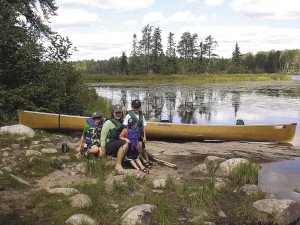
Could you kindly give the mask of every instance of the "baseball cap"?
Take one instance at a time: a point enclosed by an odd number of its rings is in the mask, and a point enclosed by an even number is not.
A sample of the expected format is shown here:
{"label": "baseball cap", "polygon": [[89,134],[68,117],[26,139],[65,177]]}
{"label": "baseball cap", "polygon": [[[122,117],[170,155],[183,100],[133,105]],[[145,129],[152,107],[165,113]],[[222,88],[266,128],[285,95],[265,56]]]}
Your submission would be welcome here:
{"label": "baseball cap", "polygon": [[92,115],[92,118],[101,118],[102,117],[100,112],[96,111],[98,112],[94,112]]}
{"label": "baseball cap", "polygon": [[113,106],[113,111],[114,113],[118,112],[122,112],[123,110],[122,111],[122,106],[118,104],[117,104]]}

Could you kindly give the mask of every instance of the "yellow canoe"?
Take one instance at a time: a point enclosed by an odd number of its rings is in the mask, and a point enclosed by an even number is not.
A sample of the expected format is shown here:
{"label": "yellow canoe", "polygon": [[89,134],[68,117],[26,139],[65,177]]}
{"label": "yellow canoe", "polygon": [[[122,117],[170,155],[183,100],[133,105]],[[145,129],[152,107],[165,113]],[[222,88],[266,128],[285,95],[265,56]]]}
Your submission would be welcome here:
{"label": "yellow canoe", "polygon": [[[161,123],[157,122],[148,122],[146,127],[147,133],[147,137],[169,138],[180,139],[207,140],[216,140],[239,141],[273,142],[288,142],[294,139],[297,123],[289,124],[263,125],[234,125],[230,126],[206,125],[184,124]],[[32,128],[49,129],[55,130],[55,129],[79,131],[83,129],[87,117],[58,114],[36,112],[30,111],[19,111],[18,115],[20,123]]]}

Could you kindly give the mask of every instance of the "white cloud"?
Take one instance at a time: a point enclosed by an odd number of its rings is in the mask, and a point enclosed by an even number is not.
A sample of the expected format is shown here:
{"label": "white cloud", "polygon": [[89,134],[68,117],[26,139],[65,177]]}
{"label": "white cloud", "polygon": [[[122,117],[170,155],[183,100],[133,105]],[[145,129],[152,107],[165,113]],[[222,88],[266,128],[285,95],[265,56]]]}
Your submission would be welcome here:
{"label": "white cloud", "polygon": [[189,3],[194,3],[198,2],[198,0],[184,0]]}
{"label": "white cloud", "polygon": [[51,21],[54,26],[62,27],[75,26],[89,26],[94,22],[99,21],[98,15],[95,13],[89,13],[84,10],[80,9],[63,9],[59,8],[57,12],[58,16],[53,16],[50,21]]}
{"label": "white cloud", "polygon": [[299,48],[300,38],[300,28],[273,28],[266,26],[251,25],[243,26],[211,26],[196,25],[192,26],[186,26],[181,28],[176,31],[171,31],[175,33],[176,42],[178,42],[182,33],[186,31],[190,31],[192,33],[199,33],[199,41],[204,40],[208,35],[212,35],[212,36],[219,44],[216,51],[219,56],[227,57],[231,57],[232,52],[234,49],[235,42],[237,41],[242,53],[250,52],[255,53],[262,51],[291,49]]}
{"label": "white cloud", "polygon": [[153,4],[155,0],[142,0],[144,1],[138,0],[88,0],[90,1],[84,0],[58,0],[58,5],[70,5],[79,4],[93,6],[103,9],[111,9],[119,11],[133,11],[143,9],[148,7]]}
{"label": "white cloud", "polygon": [[215,7],[223,4],[224,0],[204,0],[204,5],[207,7]]}
{"label": "white cloud", "polygon": [[146,14],[143,18],[143,22],[146,23],[155,23],[161,21],[163,17],[163,13],[160,11],[152,11],[154,12],[150,12]]}
{"label": "white cloud", "polygon": [[251,18],[261,18],[281,20],[287,20],[296,19],[300,18],[300,1],[296,0],[275,0],[277,1],[269,0],[233,0],[230,4],[231,9],[244,15]]}
{"label": "white cloud", "polygon": [[194,21],[196,19],[195,15],[192,14],[191,11],[187,10],[183,12],[177,11],[179,12],[174,12],[172,15],[167,18],[167,22],[187,22]]}
{"label": "white cloud", "polygon": [[121,23],[126,26],[137,25],[138,23],[138,21],[136,20],[126,20]]}

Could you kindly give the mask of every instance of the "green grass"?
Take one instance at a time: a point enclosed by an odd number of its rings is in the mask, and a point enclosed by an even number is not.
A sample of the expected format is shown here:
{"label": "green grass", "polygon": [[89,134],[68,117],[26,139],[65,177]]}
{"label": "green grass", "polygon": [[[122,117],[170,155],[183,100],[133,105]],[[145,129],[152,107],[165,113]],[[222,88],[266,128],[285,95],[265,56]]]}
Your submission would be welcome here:
{"label": "green grass", "polygon": [[242,81],[260,81],[283,80],[290,80],[291,78],[287,76],[279,74],[212,74],[190,75],[184,75],[180,74],[172,75],[115,75],[104,75],[83,75],[81,78],[84,83],[130,83],[128,84],[137,83],[158,84],[165,83],[169,83],[192,84],[198,84],[212,82],[219,82]]}
{"label": "green grass", "polygon": [[0,134],[0,149],[8,147],[11,147],[12,144],[20,144],[20,147],[22,147],[30,144],[32,140],[32,139],[28,137],[24,140],[20,141],[16,140],[21,137],[22,137],[22,135],[18,135],[7,133],[2,133],[4,134]]}
{"label": "green grass", "polygon": [[230,173],[229,178],[231,180],[235,183],[239,185],[250,184],[257,184],[258,180],[258,170],[259,170],[258,166],[252,163],[248,162],[249,163],[245,163],[241,164],[233,169],[234,170]]}
{"label": "green grass", "polygon": [[85,160],[85,161],[87,165],[87,173],[89,173],[89,174],[97,177],[102,176],[110,172],[114,169],[114,166],[105,162],[107,162],[105,158],[101,157],[99,159],[93,160]]}

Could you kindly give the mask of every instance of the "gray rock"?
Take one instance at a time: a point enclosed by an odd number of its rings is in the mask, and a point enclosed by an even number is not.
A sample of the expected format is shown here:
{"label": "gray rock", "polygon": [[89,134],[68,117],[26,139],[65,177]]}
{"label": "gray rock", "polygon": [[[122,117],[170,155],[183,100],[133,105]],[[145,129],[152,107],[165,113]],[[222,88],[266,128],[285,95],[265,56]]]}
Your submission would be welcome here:
{"label": "gray rock", "polygon": [[25,136],[17,138],[17,141],[24,141],[28,138]]}
{"label": "gray rock", "polygon": [[50,193],[57,194],[63,194],[67,196],[71,196],[75,194],[77,194],[80,192],[77,189],[73,188],[52,188],[54,189],[50,189],[46,190]]}
{"label": "gray rock", "polygon": [[51,142],[50,138],[45,138],[41,141],[44,142]]}
{"label": "gray rock", "polygon": [[227,217],[225,213],[223,211],[219,211],[218,214],[218,216],[222,218],[226,218]]}
{"label": "gray rock", "polygon": [[11,173],[9,172],[13,172],[12,171],[11,167],[8,166],[6,167],[1,168],[5,171]]}
{"label": "gray rock", "polygon": [[205,164],[208,165],[212,163],[218,164],[217,163],[227,160],[224,158],[223,158],[215,156],[207,156],[204,161]]}
{"label": "gray rock", "polygon": [[114,182],[118,184],[122,183],[124,178],[123,175],[116,175],[118,176],[108,177],[105,182],[107,188],[110,190],[112,189],[113,185]]}
{"label": "gray rock", "polygon": [[42,163],[42,159],[38,157],[34,156],[29,159],[29,164],[32,165],[36,165],[40,163],[41,161]]}
{"label": "gray rock", "polygon": [[0,169],[0,175],[3,175],[3,173]]}
{"label": "gray rock", "polygon": [[92,203],[91,199],[88,195],[84,194],[76,194],[76,195],[70,198],[71,202],[71,206],[73,207],[82,208],[88,207],[92,205]]}
{"label": "gray rock", "polygon": [[5,126],[0,128],[0,134],[5,133],[15,134],[19,135],[23,135],[31,138],[35,136],[35,134],[34,130],[28,127],[21,124],[15,124],[17,125]]}
{"label": "gray rock", "polygon": [[62,171],[58,170],[50,174],[49,175],[49,176],[56,177],[66,177],[70,176],[66,173]]}
{"label": "gray rock", "polygon": [[75,169],[80,172],[82,173],[86,173],[87,171],[87,163],[80,163],[76,165]]}
{"label": "gray rock", "polygon": [[43,147],[44,147],[44,144],[39,144],[35,145],[31,145],[29,148],[29,150],[38,150]]}
{"label": "gray rock", "polygon": [[215,187],[217,190],[221,190],[222,188],[226,186],[226,182],[221,178],[215,178]]}
{"label": "gray rock", "polygon": [[213,222],[206,221],[202,224],[207,225],[217,225]]}
{"label": "gray rock", "polygon": [[39,141],[33,141],[33,143],[32,141],[33,145],[37,145],[41,142]]}
{"label": "gray rock", "polygon": [[77,149],[75,148],[78,147],[78,143],[70,142],[67,143],[67,144],[69,148],[73,149]]}
{"label": "gray rock", "polygon": [[42,151],[40,152],[47,154],[55,154],[59,152],[55,149],[53,148],[44,148],[40,150]]}
{"label": "gray rock", "polygon": [[20,148],[20,144],[12,144],[11,147],[14,148]]}
{"label": "gray rock", "polygon": [[36,150],[26,150],[25,156],[42,156],[42,153]]}
{"label": "gray rock", "polygon": [[4,156],[2,157],[8,157],[9,155],[10,154],[6,151],[4,151],[2,155]]}
{"label": "gray rock", "polygon": [[75,214],[73,215],[67,219],[65,223],[67,224],[65,225],[79,225],[85,223],[83,224],[94,225],[98,225],[97,221],[93,219],[89,216],[85,214]]}
{"label": "gray rock", "polygon": [[5,148],[1,149],[0,151],[10,151],[12,149],[8,147]]}
{"label": "gray rock", "polygon": [[242,186],[242,191],[246,193],[246,195],[256,194],[260,192],[260,190],[259,186],[252,184],[244,184],[246,185]]}
{"label": "gray rock", "polygon": [[162,190],[152,190],[153,193],[161,194],[165,192]]}
{"label": "gray rock", "polygon": [[30,186],[30,183],[24,180],[23,179],[16,176],[12,174],[9,174],[10,176],[20,183],[26,185],[26,186]]}
{"label": "gray rock", "polygon": [[195,211],[194,209],[188,208],[187,211],[192,214],[196,214],[197,215],[188,220],[188,223],[195,223],[204,218],[208,216],[207,212],[205,210]]}
{"label": "gray rock", "polygon": [[166,179],[162,178],[163,179],[158,179],[153,181],[153,187],[156,188],[165,188],[166,186]]}
{"label": "gray rock", "polygon": [[233,158],[228,160],[227,160],[221,163],[215,173],[216,176],[228,176],[233,169],[238,166],[244,163],[246,163],[250,162],[246,159],[240,158]]}
{"label": "gray rock", "polygon": [[192,168],[191,173],[202,173],[206,174],[207,172],[207,168],[206,164],[200,164],[196,166],[197,167]]}
{"label": "gray rock", "polygon": [[134,169],[126,169],[125,171],[124,169],[123,175],[126,176],[126,175],[129,176],[133,176],[141,180],[145,178],[146,174],[142,172],[138,171]]}
{"label": "gray rock", "polygon": [[300,187],[296,187],[294,190],[295,192],[300,193]]}
{"label": "gray rock", "polygon": [[275,224],[281,225],[285,225],[290,224],[296,221],[300,218],[300,203],[295,201],[286,199],[282,200],[276,199],[262,199],[264,200],[260,200],[253,203],[253,207],[259,211],[266,213],[272,216],[274,216],[275,221]]}
{"label": "gray rock", "polygon": [[121,225],[149,225],[151,221],[152,216],[156,208],[156,206],[148,204],[141,204],[143,205],[138,205],[130,208],[122,215],[121,220]]}

